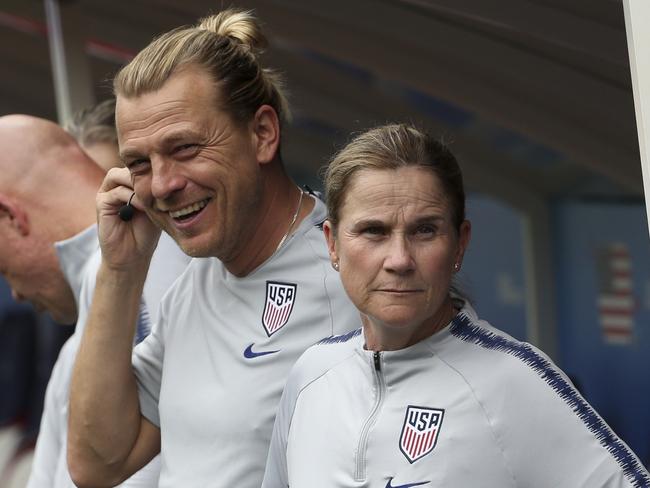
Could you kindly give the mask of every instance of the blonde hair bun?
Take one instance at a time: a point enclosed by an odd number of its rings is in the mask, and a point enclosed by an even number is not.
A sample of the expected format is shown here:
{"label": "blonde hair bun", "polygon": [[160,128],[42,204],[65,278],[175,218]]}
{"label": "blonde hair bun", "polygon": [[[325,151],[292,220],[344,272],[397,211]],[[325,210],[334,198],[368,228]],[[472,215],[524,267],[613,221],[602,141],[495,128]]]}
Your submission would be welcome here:
{"label": "blonde hair bun", "polygon": [[222,12],[204,18],[192,26],[174,29],[158,37],[136,55],[134,59],[119,71],[114,80],[114,91],[118,97],[135,97],[160,89],[173,74],[185,66],[194,65],[206,71],[220,86],[220,108],[226,110],[237,121],[249,121],[261,105],[267,104],[273,107],[281,120],[288,120],[290,115],[281,77],[271,70],[262,67],[259,56],[268,43],[259,22],[250,11],[228,9]]}
{"label": "blonde hair bun", "polygon": [[248,11],[232,9],[227,9],[217,14],[206,17],[200,20],[197,25],[198,29],[211,31],[218,35],[230,38],[247,47],[255,54],[259,54],[268,46],[268,42],[256,17],[254,16],[252,11]]}

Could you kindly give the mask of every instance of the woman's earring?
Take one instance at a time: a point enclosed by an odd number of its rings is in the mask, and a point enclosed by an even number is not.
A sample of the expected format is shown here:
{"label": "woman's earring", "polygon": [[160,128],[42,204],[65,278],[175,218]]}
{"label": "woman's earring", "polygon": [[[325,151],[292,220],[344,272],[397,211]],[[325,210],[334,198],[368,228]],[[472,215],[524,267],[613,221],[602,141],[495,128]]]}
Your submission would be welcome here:
{"label": "woman's earring", "polygon": [[457,273],[460,269],[460,265],[458,262],[454,264],[454,269]]}
{"label": "woman's earring", "polygon": [[338,261],[334,262],[332,264],[333,269],[336,269],[334,270],[339,271],[339,265]]}

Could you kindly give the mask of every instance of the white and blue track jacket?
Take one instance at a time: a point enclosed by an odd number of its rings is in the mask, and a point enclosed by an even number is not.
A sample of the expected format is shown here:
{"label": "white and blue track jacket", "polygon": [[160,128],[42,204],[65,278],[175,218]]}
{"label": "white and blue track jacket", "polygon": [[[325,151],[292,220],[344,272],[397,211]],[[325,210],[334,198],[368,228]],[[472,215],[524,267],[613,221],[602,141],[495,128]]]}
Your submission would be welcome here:
{"label": "white and blue track jacket", "polygon": [[527,488],[650,488],[650,477],[639,461],[575,389],[569,380],[544,354],[529,344],[519,342],[480,320],[467,304],[446,328],[419,343],[399,351],[373,352],[365,350],[362,330],[328,339],[309,349],[296,363],[284,392],[276,419],[263,488],[366,488],[461,488],[470,487]]}

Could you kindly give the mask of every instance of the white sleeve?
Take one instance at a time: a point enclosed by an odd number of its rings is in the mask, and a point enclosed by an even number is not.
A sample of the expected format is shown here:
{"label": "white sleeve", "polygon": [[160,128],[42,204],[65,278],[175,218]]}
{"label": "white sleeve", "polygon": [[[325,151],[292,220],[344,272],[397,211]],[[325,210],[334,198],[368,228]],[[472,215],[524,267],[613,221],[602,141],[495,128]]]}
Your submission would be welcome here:
{"label": "white sleeve", "polygon": [[67,407],[70,373],[76,356],[77,346],[76,336],[72,336],[66,342],[61,350],[47,386],[42,417],[29,479],[27,488],[38,488],[48,486],[55,486],[56,475],[61,456],[65,454],[65,448],[63,444],[67,427]]}
{"label": "white sleeve", "polygon": [[133,352],[132,359],[133,366],[138,385],[138,390],[141,414],[155,425],[160,427],[159,412],[158,407],[160,392],[164,354],[164,345],[162,329],[163,318],[161,312],[160,319],[153,327],[150,334],[139,344],[135,348]]}
{"label": "white sleeve", "polygon": [[521,368],[507,381],[512,381],[507,410],[501,418],[508,420],[497,430],[504,447],[504,454],[510,461],[515,480],[520,480],[528,488],[627,488],[650,487],[648,473],[634,454],[575,389],[564,373],[554,366],[551,361],[531,348],[531,356],[537,360],[532,368]]}
{"label": "white sleeve", "polygon": [[118,486],[120,488],[158,488],[161,465],[160,455],[156,455],[150,462],[141,469],[135,473],[128,479]]}
{"label": "white sleeve", "polygon": [[288,475],[287,452],[288,438],[292,418],[299,391],[297,369],[298,364],[293,367],[289,376],[282,395],[276,416],[270,446],[264,477],[262,484],[262,488],[286,488],[289,486]]}
{"label": "white sleeve", "polygon": [[[160,427],[159,412],[158,406],[159,402],[165,349],[165,330],[169,327],[168,319],[175,295],[171,291],[175,287],[171,285],[176,279],[187,267],[190,258],[181,251],[172,239],[163,235],[154,254],[145,285],[143,298],[140,303],[140,307],[136,332],[136,341],[139,333],[150,327],[141,325],[149,323],[154,318],[150,333],[134,348],[132,356],[133,369],[137,380],[141,414],[155,425]],[[161,243],[166,243],[166,248],[161,247]]]}

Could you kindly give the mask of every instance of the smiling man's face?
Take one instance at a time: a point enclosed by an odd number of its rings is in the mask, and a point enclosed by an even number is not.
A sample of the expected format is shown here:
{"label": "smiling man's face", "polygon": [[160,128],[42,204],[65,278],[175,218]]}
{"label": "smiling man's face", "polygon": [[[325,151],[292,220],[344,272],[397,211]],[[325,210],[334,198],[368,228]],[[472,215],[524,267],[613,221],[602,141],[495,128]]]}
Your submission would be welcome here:
{"label": "smiling man's face", "polygon": [[261,177],[255,150],[255,133],[245,124],[236,124],[226,111],[219,110],[218,90],[210,76],[197,68],[189,68],[172,75],[159,90],[131,98],[118,97],[116,114],[121,156],[124,164],[130,170],[135,191],[151,219],[172,237],[187,254],[198,257],[214,256],[224,261],[231,259],[247,234],[257,208],[261,185]]}

